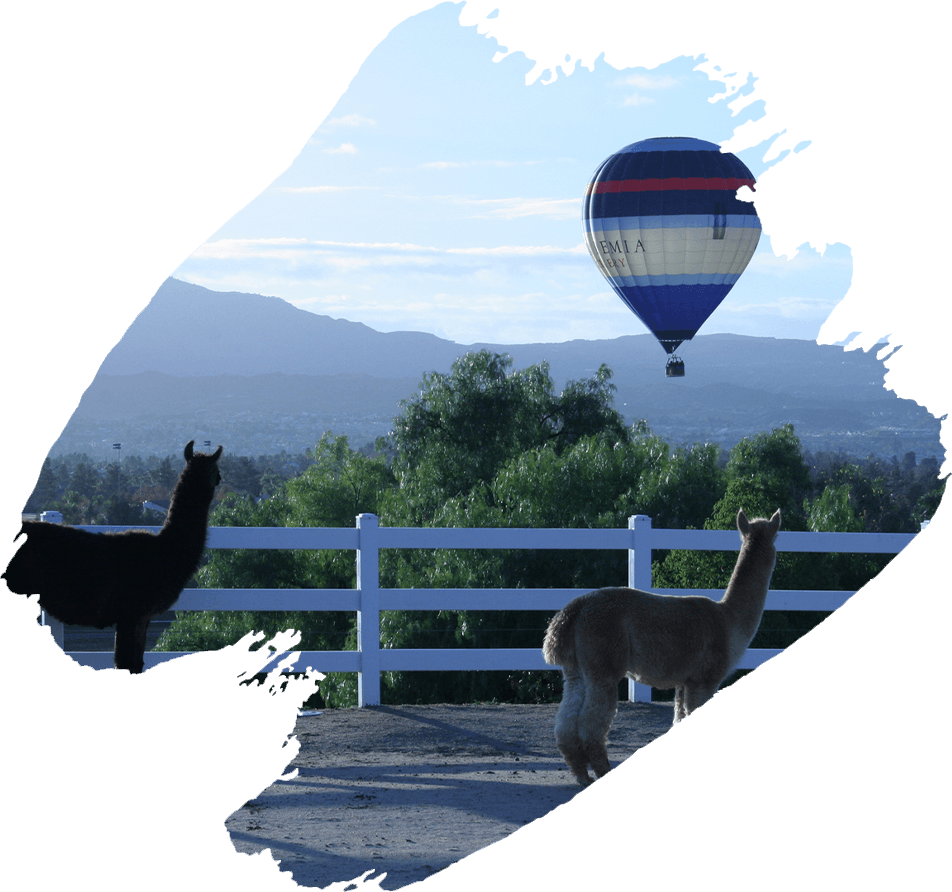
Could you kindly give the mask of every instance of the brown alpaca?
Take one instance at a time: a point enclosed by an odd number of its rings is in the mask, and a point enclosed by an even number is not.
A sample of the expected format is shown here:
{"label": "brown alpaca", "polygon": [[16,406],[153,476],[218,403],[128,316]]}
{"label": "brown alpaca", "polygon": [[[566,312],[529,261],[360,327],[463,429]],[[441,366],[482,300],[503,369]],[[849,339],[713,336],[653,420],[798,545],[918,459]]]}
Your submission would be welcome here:
{"label": "brown alpaca", "polygon": [[27,595],[38,594],[40,606],[62,622],[104,628],[116,625],[114,666],[135,673],[142,673],[147,631],[151,618],[171,607],[198,566],[206,543],[208,515],[214,492],[221,479],[217,464],[222,452],[221,445],[212,455],[193,451],[194,441],[189,441],[184,450],[186,465],[176,484],[165,523],[157,534],[146,530],[95,533],[69,526],[38,522],[25,522],[17,538],[25,532],[28,538],[15,553],[2,577],[11,591]]}
{"label": "brown alpaca", "polygon": [[674,722],[679,721],[710,699],[743,655],[759,626],[776,558],[775,538],[780,526],[780,510],[770,518],[749,521],[742,510],[736,515],[742,546],[724,597],[717,603],[704,596],[668,596],[622,587],[600,589],[574,599],[550,621],[542,650],[546,662],[563,667],[564,690],[555,725],[555,741],[580,785],[590,784],[589,764],[599,778],[611,770],[605,742],[616,712],[618,683],[625,677],[658,688],[676,690]]}

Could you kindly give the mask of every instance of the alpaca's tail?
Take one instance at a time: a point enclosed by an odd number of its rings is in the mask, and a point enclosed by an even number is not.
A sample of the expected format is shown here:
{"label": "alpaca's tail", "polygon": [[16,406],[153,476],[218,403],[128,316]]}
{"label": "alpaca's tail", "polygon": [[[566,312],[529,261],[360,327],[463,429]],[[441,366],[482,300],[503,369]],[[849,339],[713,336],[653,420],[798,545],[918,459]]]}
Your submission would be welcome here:
{"label": "alpaca's tail", "polygon": [[577,617],[584,604],[583,600],[577,598],[571,602],[552,618],[548,626],[543,645],[542,651],[545,661],[550,664],[571,667],[576,664],[575,647],[575,628]]}

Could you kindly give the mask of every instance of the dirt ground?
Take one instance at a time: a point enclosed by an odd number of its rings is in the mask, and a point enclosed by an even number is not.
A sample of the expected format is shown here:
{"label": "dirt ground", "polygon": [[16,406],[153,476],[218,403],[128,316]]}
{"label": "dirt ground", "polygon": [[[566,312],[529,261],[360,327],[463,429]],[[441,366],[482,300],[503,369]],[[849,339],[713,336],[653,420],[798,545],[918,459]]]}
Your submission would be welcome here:
{"label": "dirt ground", "polygon": [[[389,706],[328,710],[299,717],[295,731],[302,750],[289,767],[299,770],[296,779],[277,782],[228,818],[227,827],[238,852],[256,852],[267,847],[300,886],[321,886],[354,879],[370,868],[388,874],[381,887],[390,891],[411,884],[490,844],[566,802],[580,790],[555,748],[554,733],[555,705],[463,705]],[[621,703],[609,737],[609,755],[614,766],[671,727],[673,705]]]}

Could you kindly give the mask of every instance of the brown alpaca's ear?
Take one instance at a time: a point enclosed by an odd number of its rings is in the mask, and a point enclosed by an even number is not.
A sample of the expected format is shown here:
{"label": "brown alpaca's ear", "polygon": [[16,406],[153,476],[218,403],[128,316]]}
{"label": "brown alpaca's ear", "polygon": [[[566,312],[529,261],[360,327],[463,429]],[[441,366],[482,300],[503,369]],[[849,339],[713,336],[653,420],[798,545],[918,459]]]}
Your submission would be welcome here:
{"label": "brown alpaca's ear", "polygon": [[184,451],[184,456],[187,462],[191,462],[193,455],[194,440],[190,440],[187,444]]}

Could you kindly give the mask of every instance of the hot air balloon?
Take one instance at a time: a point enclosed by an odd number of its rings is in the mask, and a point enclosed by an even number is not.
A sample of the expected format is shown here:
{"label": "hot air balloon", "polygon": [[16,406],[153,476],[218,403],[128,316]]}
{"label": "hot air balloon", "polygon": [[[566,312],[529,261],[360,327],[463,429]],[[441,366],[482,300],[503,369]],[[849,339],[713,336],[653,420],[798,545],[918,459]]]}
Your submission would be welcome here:
{"label": "hot air balloon", "polygon": [[721,151],[715,143],[688,137],[649,138],[629,145],[604,160],[594,173],[583,197],[582,220],[585,242],[597,266],[617,294],[654,335],[669,355],[666,371],[668,377],[683,377],[684,365],[674,352],[683,341],[692,339],[746,269],[758,243],[762,228],[753,203],[737,199],[736,192],[742,185],[754,189],[755,180],[749,169],[733,154]]}

